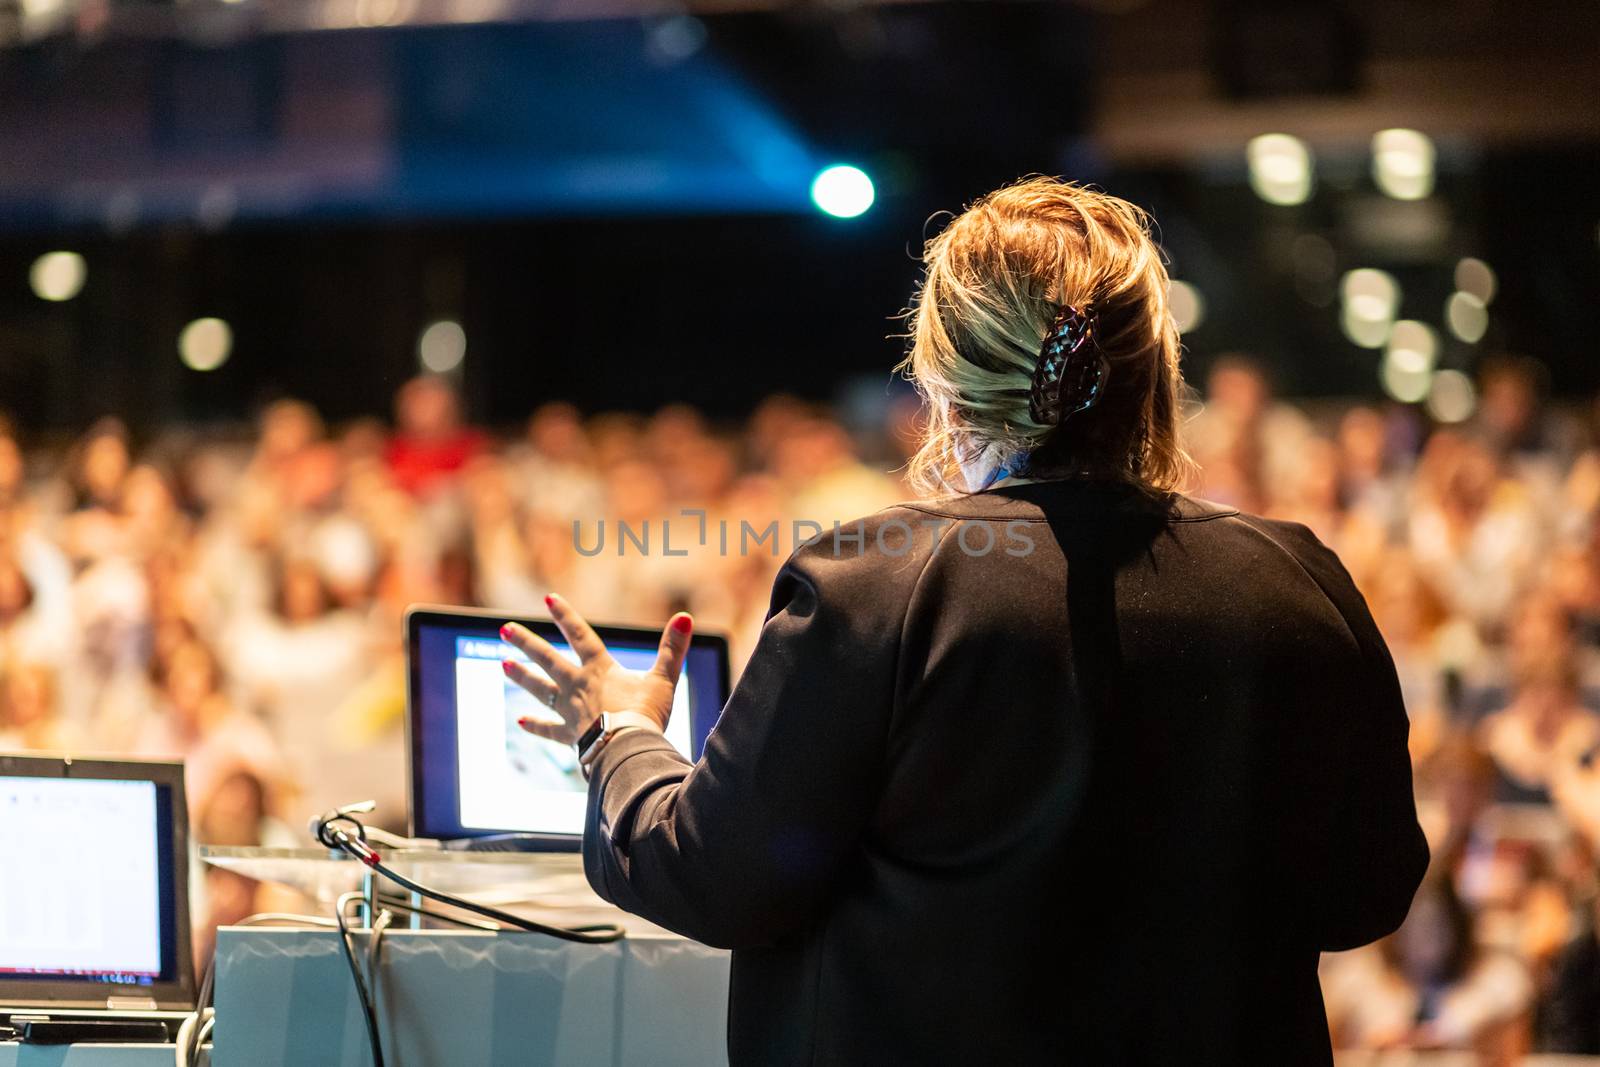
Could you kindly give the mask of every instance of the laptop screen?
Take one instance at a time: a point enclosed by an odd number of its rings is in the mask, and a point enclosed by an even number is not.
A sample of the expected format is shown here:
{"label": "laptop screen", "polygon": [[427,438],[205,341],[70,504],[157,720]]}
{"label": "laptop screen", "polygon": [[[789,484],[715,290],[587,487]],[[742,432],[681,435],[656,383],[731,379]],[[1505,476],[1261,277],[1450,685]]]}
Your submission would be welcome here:
{"label": "laptop screen", "polygon": [[[550,717],[553,713],[504,676],[501,660],[527,657],[500,639],[497,630],[506,617],[421,609],[408,616],[408,651],[410,656],[411,810],[414,836],[449,839],[501,833],[548,835],[551,848],[576,848],[583,828],[587,789],[573,747],[533,736],[516,725],[521,716]],[[689,759],[696,759],[728,696],[727,644],[721,637],[695,634],[679,683],[666,737]],[[655,662],[659,631],[622,627],[596,627],[614,657],[627,669],[647,669]],[[551,622],[521,620],[568,658],[577,659]]]}
{"label": "laptop screen", "polygon": [[44,757],[0,757],[0,854],[9,858],[0,868],[0,1004],[63,1002],[103,1006],[111,998],[170,1001],[175,987],[192,986],[192,963],[188,961],[186,862],[179,862],[179,849],[186,849],[181,773],[178,765],[68,760]]}

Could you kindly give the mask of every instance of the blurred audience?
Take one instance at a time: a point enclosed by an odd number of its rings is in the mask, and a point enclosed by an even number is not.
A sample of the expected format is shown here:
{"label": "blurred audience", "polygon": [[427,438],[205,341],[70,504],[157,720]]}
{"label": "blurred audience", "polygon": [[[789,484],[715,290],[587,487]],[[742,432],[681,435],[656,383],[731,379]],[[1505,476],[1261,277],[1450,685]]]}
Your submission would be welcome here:
{"label": "blurred audience", "polygon": [[[897,500],[912,411],[888,398],[877,430],[853,435],[828,409],[774,396],[741,425],[713,424],[689,407],[587,417],[566,403],[539,406],[520,432],[500,437],[469,424],[450,380],[424,376],[400,387],[392,432],[372,419],[330,428],[310,405],[286,399],[267,407],[252,433],[181,431],[142,441],[114,418],[94,423],[70,449],[22,447],[12,426],[0,419],[0,749],[73,749],[186,759],[196,839],[215,845],[293,844],[308,813],[374,796],[391,828],[402,822],[404,663],[399,618],[412,602],[454,602],[538,615],[546,591],[561,590],[595,619],[655,625],[679,608],[730,634],[737,666],[750,651],[797,521],[825,530]],[[1410,713],[1419,806],[1436,861],[1405,927],[1378,946],[1324,958],[1324,986],[1336,1043],[1350,1049],[1451,1048],[1506,1064],[1526,1050],[1600,1053],[1600,950],[1595,857],[1600,849],[1600,406],[1563,411],[1548,402],[1538,365],[1522,358],[1485,362],[1478,415],[1459,426],[1430,426],[1415,408],[1292,404],[1275,396],[1259,366],[1239,355],[1215,363],[1189,441],[1205,473],[1198,494],[1307,525],[1340,553],[1387,636]],[[205,876],[203,946],[213,925],[254,911],[265,888],[215,870]],[[780,542],[744,540],[775,522]]]}
{"label": "blurred audience", "polygon": [[1419,890],[1407,919],[1395,934],[1372,947],[1347,954],[1324,982],[1325,999],[1336,1045],[1343,1048],[1386,1049],[1474,1049],[1483,1064],[1514,1064],[1526,1048],[1527,1021],[1533,1001],[1533,986],[1526,966],[1511,953],[1484,948],[1472,915],[1453,888],[1448,854]]}

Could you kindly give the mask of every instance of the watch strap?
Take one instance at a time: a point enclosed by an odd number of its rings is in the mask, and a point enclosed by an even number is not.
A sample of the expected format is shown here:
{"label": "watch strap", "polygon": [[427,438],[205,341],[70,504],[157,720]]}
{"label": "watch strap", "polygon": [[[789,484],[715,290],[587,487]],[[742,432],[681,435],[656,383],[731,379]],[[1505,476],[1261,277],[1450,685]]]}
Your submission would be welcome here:
{"label": "watch strap", "polygon": [[601,713],[590,725],[577,740],[576,745],[579,765],[586,780],[589,774],[589,769],[601,750],[615,731],[609,713]]}

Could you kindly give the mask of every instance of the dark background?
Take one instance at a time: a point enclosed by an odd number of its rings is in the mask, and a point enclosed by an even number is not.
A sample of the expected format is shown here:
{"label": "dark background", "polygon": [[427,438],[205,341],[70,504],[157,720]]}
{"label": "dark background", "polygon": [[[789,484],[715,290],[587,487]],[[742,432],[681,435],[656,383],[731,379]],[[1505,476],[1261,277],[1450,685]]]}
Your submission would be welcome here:
{"label": "dark background", "polygon": [[[1003,3],[764,5],[677,22],[651,17],[318,31],[263,20],[197,35],[189,15],[149,4],[91,37],[70,31],[14,42],[0,53],[0,400],[26,428],[71,430],[108,411],[140,423],[241,418],[275,395],[304,396],[333,418],[386,413],[393,388],[416,371],[417,331],[437,317],[459,318],[469,339],[461,383],[477,419],[515,421],[543,399],[570,399],[591,410],[689,401],[730,416],[777,390],[826,400],[854,381],[888,383],[929,217],[1026,173],[1045,172],[1096,183],[1154,211],[1174,273],[1202,289],[1208,315],[1187,338],[1192,379],[1221,351],[1248,351],[1264,361],[1285,393],[1376,396],[1376,354],[1344,340],[1332,291],[1296,280],[1295,241],[1310,234],[1330,242],[1338,267],[1383,266],[1405,291],[1400,315],[1439,323],[1456,259],[1471,254],[1491,262],[1500,278],[1488,338],[1472,347],[1447,339],[1440,363],[1470,370],[1488,352],[1518,351],[1545,361],[1556,393],[1577,397],[1600,389],[1600,182],[1592,88],[1600,47],[1592,4],[1277,5],[1169,1],[1125,4]],[[1244,140],[1277,129],[1304,135],[1317,149],[1318,189],[1306,205],[1279,208],[1257,200],[1245,180]],[[1371,132],[1398,123],[1425,129],[1439,145],[1437,190],[1421,203],[1383,198],[1366,172]],[[815,211],[805,193],[816,167],[851,160],[873,175],[880,199],[864,217],[838,221]],[[176,359],[177,331],[201,314],[226,318],[236,337],[230,361],[210,374],[191,372]],[[83,253],[90,273],[81,296],[57,305],[36,299],[26,278],[34,257],[60,247]]]}

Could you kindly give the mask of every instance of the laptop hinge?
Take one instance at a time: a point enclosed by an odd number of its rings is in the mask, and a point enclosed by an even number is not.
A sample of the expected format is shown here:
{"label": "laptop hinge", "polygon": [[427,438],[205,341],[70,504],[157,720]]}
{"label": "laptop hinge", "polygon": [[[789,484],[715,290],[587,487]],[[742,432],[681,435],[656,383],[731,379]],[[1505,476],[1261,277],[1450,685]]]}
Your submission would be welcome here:
{"label": "laptop hinge", "polygon": [[113,1011],[122,1010],[156,1010],[158,1006],[155,999],[147,997],[119,997],[113,996],[106,999],[106,1008]]}

